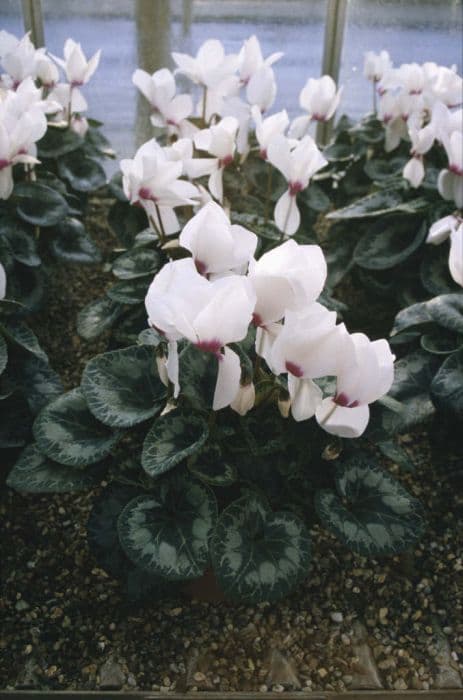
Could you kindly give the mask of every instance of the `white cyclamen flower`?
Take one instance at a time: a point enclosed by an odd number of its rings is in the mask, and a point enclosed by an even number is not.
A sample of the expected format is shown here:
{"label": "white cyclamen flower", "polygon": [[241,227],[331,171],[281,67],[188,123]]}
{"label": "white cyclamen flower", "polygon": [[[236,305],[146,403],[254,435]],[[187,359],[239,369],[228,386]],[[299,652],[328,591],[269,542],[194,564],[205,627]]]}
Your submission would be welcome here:
{"label": "white cyclamen flower", "polygon": [[403,177],[415,188],[420,187],[425,175],[425,170],[423,162],[423,155],[428,152],[434,143],[435,135],[434,124],[429,124],[420,130],[410,125],[409,132],[411,143],[411,158],[404,167],[403,172]]}
{"label": "white cyclamen flower", "polygon": [[6,273],[4,268],[2,264],[0,262],[0,300],[5,298],[6,294],[6,288],[7,282]]}
{"label": "white cyclamen flower", "polygon": [[337,388],[335,397],[325,398],[316,411],[316,420],[328,433],[347,438],[359,437],[366,429],[369,419],[369,404],[384,396],[392,385],[394,373],[393,367],[394,357],[386,340],[370,341],[363,333],[344,334],[338,350]]}
{"label": "white cyclamen flower", "polygon": [[219,40],[210,39],[203,43],[195,57],[183,53],[173,52],[172,56],[178,67],[178,72],[183,73],[195,83],[199,84],[207,88],[216,88],[225,80],[234,74],[238,65],[238,56],[233,54],[226,55],[222,44]]}
{"label": "white cyclamen flower", "polygon": [[313,380],[318,378],[335,375],[338,365],[338,351],[342,335],[347,333],[344,325],[336,326],[336,313],[328,311],[325,307],[315,302],[303,311],[286,313],[284,326],[273,344],[268,361],[275,374],[288,373],[288,389],[291,399],[291,412],[296,421],[301,421],[311,418],[322,401],[323,393]]}
{"label": "white cyclamen flower", "polygon": [[268,110],[272,105],[276,97],[277,87],[273,69],[267,65],[263,65],[252,76],[247,84],[246,91],[246,99],[251,106],[257,106],[262,113]]}
{"label": "white cyclamen flower", "polygon": [[313,175],[328,163],[311,137],[308,135],[298,142],[291,141],[283,136],[276,136],[267,149],[267,155],[269,162],[277,168],[284,176],[288,184],[288,189],[279,199],[275,207],[274,216],[275,222],[280,231],[290,236],[296,232],[300,224],[300,215],[296,200],[296,195],[307,187]]}
{"label": "white cyclamen flower", "polygon": [[257,244],[257,236],[240,225],[231,225],[229,218],[221,207],[213,201],[203,207],[186,225],[183,229],[179,239],[180,245],[189,250],[192,254],[198,272],[203,275],[216,275],[235,271],[240,272],[243,267],[246,272],[247,265],[255,252]]}
{"label": "white cyclamen flower", "polygon": [[194,178],[209,175],[208,187],[211,193],[220,203],[223,199],[223,169],[232,163],[236,148],[236,135],[240,124],[235,117],[225,117],[221,121],[207,129],[198,132],[194,137],[195,146],[199,149],[211,154],[213,158],[192,159],[185,164],[189,177]]}
{"label": "white cyclamen flower", "polygon": [[455,282],[463,287],[463,219],[458,216],[451,215],[443,218],[435,222],[429,230],[426,242],[436,245],[440,244],[450,237],[449,268],[450,273]]}
{"label": "white cyclamen flower", "polygon": [[249,81],[258,70],[264,66],[270,66],[281,58],[284,54],[280,52],[273,53],[264,60],[262,52],[258,38],[254,35],[244,41],[243,46],[239,54],[239,75],[242,84],[247,85]]}
{"label": "white cyclamen flower", "polygon": [[264,119],[258,107],[253,107],[251,113],[255,123],[255,135],[260,148],[260,157],[266,160],[268,147],[275,137],[283,135],[289,124],[289,119],[286,110],[281,111],[270,116]]}
{"label": "white cyclamen flower", "polygon": [[442,136],[443,143],[446,151],[449,163],[448,168],[441,171],[438,178],[438,188],[439,192],[444,199],[449,201],[453,200],[458,208],[463,208],[463,131],[459,130]]}
{"label": "white cyclamen flower", "polygon": [[193,102],[191,96],[187,94],[176,95],[176,88],[174,76],[170,70],[164,68],[155,72],[151,75],[143,70],[137,68],[132,77],[132,81],[148,101],[152,109],[151,122],[153,126],[160,127],[172,126],[179,129],[183,123],[193,112]]}
{"label": "white cyclamen flower", "polygon": [[88,82],[96,70],[100,61],[101,50],[99,50],[87,61],[80,44],[68,37],[64,45],[64,60],[53,55],[53,59],[64,69],[68,81],[72,87],[81,86]]}
{"label": "white cyclamen flower", "polygon": [[379,54],[372,51],[369,51],[364,54],[364,76],[369,80],[376,83],[380,81],[392,67],[392,63],[389,54],[386,50],[382,50]]}
{"label": "white cyclamen flower", "polygon": [[290,136],[296,138],[300,138],[305,135],[312,120],[324,122],[329,121],[334,114],[339,104],[343,90],[342,86],[338,91],[334,81],[329,75],[325,75],[318,79],[310,78],[300,93],[299,104],[308,114],[297,118],[291,123]]}

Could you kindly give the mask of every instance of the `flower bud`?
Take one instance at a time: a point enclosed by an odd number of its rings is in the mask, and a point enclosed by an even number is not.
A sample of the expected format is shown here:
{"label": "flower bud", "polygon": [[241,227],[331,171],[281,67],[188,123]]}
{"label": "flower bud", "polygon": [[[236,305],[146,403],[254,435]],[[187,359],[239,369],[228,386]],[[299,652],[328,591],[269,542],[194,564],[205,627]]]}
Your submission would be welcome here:
{"label": "flower bud", "polygon": [[253,381],[247,384],[240,384],[238,392],[235,398],[230,405],[232,409],[242,416],[244,416],[254,406],[255,400],[255,389]]}
{"label": "flower bud", "polygon": [[163,355],[156,355],[156,363],[160,379],[162,383],[167,387],[169,383],[169,380],[167,370],[167,357]]}
{"label": "flower bud", "polygon": [[291,401],[290,396],[288,391],[282,388],[279,393],[278,400],[278,408],[282,417],[287,419],[289,416],[291,405]]}
{"label": "flower bud", "polygon": [[89,127],[88,122],[86,118],[79,115],[72,115],[70,126],[72,130],[80,136],[84,137]]}

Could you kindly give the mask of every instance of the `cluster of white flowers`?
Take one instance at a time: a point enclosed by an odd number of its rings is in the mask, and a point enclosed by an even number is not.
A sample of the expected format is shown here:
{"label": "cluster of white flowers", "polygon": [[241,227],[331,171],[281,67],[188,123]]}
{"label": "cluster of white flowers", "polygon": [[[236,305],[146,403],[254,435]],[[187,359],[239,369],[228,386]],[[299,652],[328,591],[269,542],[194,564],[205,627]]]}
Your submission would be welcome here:
{"label": "cluster of white flowers", "polygon": [[[250,153],[250,132],[254,128],[260,156],[283,174],[288,184],[287,190],[277,203],[274,214],[275,222],[284,235],[292,236],[299,228],[300,218],[295,195],[308,186],[311,176],[327,163],[307,130],[312,120],[327,121],[332,117],[338,105],[341,93],[329,76],[309,80],[300,95],[300,104],[306,114],[295,119],[291,125],[287,112],[283,110],[270,116],[263,116],[274,103],[277,88],[272,65],[281,58],[282,53],[275,53],[264,59],[258,39],[254,36],[246,40],[238,54],[226,54],[220,41],[208,40],[201,47],[195,57],[179,53],[171,54],[178,67],[176,72],[185,75],[203,90],[196,107],[190,94],[176,94],[175,75],[165,67],[151,75],[139,69],[133,74],[133,81],[151,105],[153,126],[166,128],[168,134],[180,139],[184,174],[191,179],[207,176],[209,193],[220,203],[224,202],[223,183],[223,170],[239,159],[242,164]],[[148,151],[154,154],[155,147],[144,144],[132,162],[124,161],[123,168],[126,193],[133,202],[137,200],[132,172],[136,172],[139,180],[144,180],[143,161],[146,168],[146,175],[151,172]],[[139,200],[144,207],[145,198],[140,195]],[[198,157],[198,151],[209,157]]]}
{"label": "cluster of white flowers", "polygon": [[[218,371],[213,402],[214,411],[229,406],[243,415],[254,406],[255,388],[248,376],[242,376],[239,355],[228,345],[244,340],[252,323],[256,328],[256,351],[275,375],[286,374],[292,415],[298,422],[315,416],[320,425],[330,433],[346,437],[357,437],[363,433],[369,421],[369,404],[386,394],[392,384],[394,358],[386,340],[371,341],[361,333],[349,334],[343,324],[336,324],[336,315],[316,301],[324,286],[327,270],[323,254],[318,245],[299,245],[293,240],[288,240],[256,260],[254,256],[258,242],[255,234],[238,225],[232,225],[225,211],[216,202],[207,202],[186,225],[180,235],[180,245],[191,252],[191,257],[167,263],[155,277],[148,291],[145,302],[149,325],[161,333],[168,343],[168,356],[159,362],[160,374],[164,381],[173,383],[175,398],[179,394],[180,384],[177,342],[184,338],[202,351],[214,355],[218,361]],[[315,380],[325,377],[337,377],[335,394],[326,398]]]}
{"label": "cluster of white flowers", "polygon": [[[425,176],[424,156],[437,142],[445,150],[449,166],[438,174],[438,191],[445,200],[452,201],[460,211],[463,207],[463,96],[463,78],[457,74],[455,67],[449,68],[432,62],[404,64],[395,69],[387,52],[383,50],[379,55],[369,51],[365,56],[364,73],[380,94],[379,116],[385,125],[386,133],[386,150],[390,151],[397,147],[402,139],[410,140],[410,159],[404,167],[403,176],[415,188],[420,186]],[[449,269],[454,280],[463,287],[463,234],[462,213],[458,212],[434,223],[430,230],[427,241],[437,245],[450,236]]]}
{"label": "cluster of white flowers", "polygon": [[[84,135],[88,127],[87,120],[80,114],[87,109],[87,104],[78,87],[89,81],[99,62],[99,51],[87,62],[79,44],[68,38],[64,46],[64,59],[48,56],[45,48],[35,49],[27,33],[21,40],[3,30],[0,33],[0,64],[5,72],[0,77],[0,199],[8,199],[13,188],[13,167],[16,163],[37,164],[35,144],[47,131],[47,115],[50,121],[67,123],[77,133]],[[57,64],[63,68],[68,82],[59,82],[59,72]]]}

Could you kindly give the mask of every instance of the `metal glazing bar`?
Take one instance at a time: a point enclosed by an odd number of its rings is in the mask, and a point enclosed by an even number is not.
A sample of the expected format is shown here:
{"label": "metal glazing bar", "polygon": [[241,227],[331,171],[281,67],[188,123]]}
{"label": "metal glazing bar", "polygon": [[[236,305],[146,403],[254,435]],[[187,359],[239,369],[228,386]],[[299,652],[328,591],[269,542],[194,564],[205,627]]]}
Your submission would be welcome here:
{"label": "metal glazing bar", "polygon": [[45,45],[44,38],[44,27],[41,0],[22,0],[22,9],[25,31],[31,33],[31,40],[37,49]]}
{"label": "metal glazing bar", "polygon": [[[348,0],[328,0],[325,26],[324,45],[322,65],[322,75],[327,74],[331,76],[337,84],[339,76],[344,32],[346,20],[347,8]],[[320,122],[317,126],[317,142],[323,146],[328,141],[332,130],[333,120],[327,122]]]}

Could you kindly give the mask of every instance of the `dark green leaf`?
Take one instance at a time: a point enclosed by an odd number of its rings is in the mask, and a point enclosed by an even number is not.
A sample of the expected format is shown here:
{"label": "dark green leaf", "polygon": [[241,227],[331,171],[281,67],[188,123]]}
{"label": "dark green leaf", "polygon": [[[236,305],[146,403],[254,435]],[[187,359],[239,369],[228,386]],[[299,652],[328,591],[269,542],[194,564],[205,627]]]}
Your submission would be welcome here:
{"label": "dark green leaf", "polygon": [[356,264],[363,268],[372,270],[389,269],[401,263],[411,256],[422,244],[427,234],[427,227],[424,222],[417,228],[415,223],[407,219],[401,219],[381,218],[361,237],[354,250],[354,260]]}
{"label": "dark green leaf", "polygon": [[135,498],[126,505],[118,519],[118,529],[120,541],[124,550],[133,563],[145,570],[173,581],[193,579],[202,575],[208,560],[208,541],[217,517],[217,506],[214,495],[205,486],[185,475],[175,475],[174,477],[159,484],[153,492]]}
{"label": "dark green leaf", "polygon": [[139,333],[137,340],[138,344],[150,347],[157,347],[163,340],[162,336],[156,331],[152,328],[147,328]]}
{"label": "dark green leaf", "polygon": [[212,407],[218,369],[218,359],[211,353],[207,353],[203,352],[191,344],[188,344],[180,354],[179,359],[179,373],[182,378],[182,393],[197,410],[201,410]]}
{"label": "dark green leaf", "polygon": [[58,375],[50,366],[48,362],[35,355],[29,355],[20,365],[17,369],[17,381],[26,399],[32,414],[36,415],[47,403],[56,398],[63,392],[62,384]]}
{"label": "dark green leaf", "polygon": [[329,490],[322,490],[316,493],[316,509],[324,526],[355,552],[364,556],[379,556],[396,554],[413,546],[424,530],[421,505],[389,473],[367,460],[353,457],[349,462],[338,467],[336,474],[336,483],[337,493]]}
{"label": "dark green leaf", "polygon": [[106,295],[114,302],[124,304],[134,305],[142,303],[146,296],[152,278],[147,276],[134,279],[122,280],[116,283],[106,291]]}
{"label": "dark green leaf", "polygon": [[45,135],[37,144],[39,157],[51,158],[55,158],[74,151],[83,145],[83,138],[69,128],[64,129],[49,127]]}
{"label": "dark green leaf", "polygon": [[331,207],[331,201],[321,187],[315,183],[311,183],[308,188],[305,189],[302,194],[302,198],[305,204],[311,209],[317,212],[325,212]]}
{"label": "dark green leaf", "polygon": [[425,351],[438,355],[447,355],[457,351],[457,350],[463,346],[463,335],[458,335],[441,327],[435,326],[426,333],[420,338],[421,346]]}
{"label": "dark green leaf", "polygon": [[93,302],[82,309],[77,318],[77,330],[80,336],[86,340],[92,340],[96,338],[107,329],[111,327],[115,322],[124,312],[124,308],[118,303],[104,297]]}
{"label": "dark green leaf", "polygon": [[20,183],[16,185],[13,193],[17,203],[17,214],[26,222],[42,227],[54,226],[60,222],[68,213],[69,207],[63,196],[51,188],[36,182],[37,183]]}
{"label": "dark green leaf", "polygon": [[0,227],[0,235],[4,235],[9,244],[11,254],[16,260],[25,265],[31,267],[38,267],[41,263],[41,259],[38,253],[36,241],[31,233],[23,226],[16,222],[13,225],[9,224],[3,225],[3,221]]}
{"label": "dark green leaf", "polygon": [[154,351],[140,346],[134,346],[120,350],[116,350],[99,355],[89,361],[82,375],[81,387],[90,410],[101,422],[111,427],[130,427],[146,420],[160,411],[166,398],[166,390],[160,380],[157,372]]}
{"label": "dark green leaf", "polygon": [[431,387],[431,395],[434,402],[438,408],[448,411],[462,419],[463,415],[463,349],[453,354],[444,361],[432,382]]}
{"label": "dark green leaf", "polygon": [[3,336],[0,331],[0,374],[4,371],[7,365],[8,360],[8,356],[7,345],[5,340]]}
{"label": "dark green leaf", "polygon": [[84,264],[92,264],[101,262],[102,257],[100,251],[94,242],[87,233],[82,223],[77,219],[69,217],[55,227],[54,231],[55,235],[50,244],[51,249],[56,258],[65,262]]}
{"label": "dark green leaf", "polygon": [[395,463],[398,464],[402,471],[407,472],[415,472],[415,465],[408,455],[404,448],[394,440],[389,440],[378,443],[378,447],[382,454]]}
{"label": "dark green leaf", "polygon": [[428,292],[434,296],[453,292],[456,288],[456,284],[452,279],[449,272],[448,258],[449,256],[448,246],[444,244],[439,246],[429,245],[424,247],[420,270],[420,278],[423,285]]}
{"label": "dark green leaf", "polygon": [[444,328],[457,333],[463,334],[463,293],[446,294],[435,297],[427,303],[427,308],[431,319]]}
{"label": "dark green leaf", "polygon": [[58,162],[58,170],[61,177],[68,181],[72,188],[79,192],[92,192],[103,186],[106,182],[106,174],[99,162],[87,156],[80,152],[74,152],[61,157]]}
{"label": "dark green leaf", "polygon": [[113,264],[112,271],[115,276],[122,280],[129,280],[150,275],[154,275],[160,268],[162,264],[159,252],[151,248],[143,247],[136,247],[124,253],[117,258]]}
{"label": "dark green leaf", "polygon": [[8,477],[6,482],[8,486],[20,492],[31,493],[59,493],[86,490],[92,488],[101,479],[101,471],[94,468],[90,470],[84,470],[61,465],[54,462],[41,453],[35,444],[31,444],[23,450]]}
{"label": "dark green leaf", "polygon": [[214,486],[228,486],[235,482],[237,478],[237,470],[235,466],[227,461],[227,456],[223,452],[218,445],[212,445],[202,451],[188,466],[193,475],[205,483]]}
{"label": "dark green leaf", "polygon": [[301,581],[307,576],[310,560],[310,537],[307,528],[299,518],[291,513],[283,512],[272,512],[257,498],[250,496],[235,501],[222,512],[212,535],[211,542],[211,557],[213,568],[222,589],[228,597],[249,603],[278,600],[286,595]]}
{"label": "dark green leaf", "polygon": [[391,331],[391,337],[406,330],[413,329],[417,327],[423,327],[433,322],[429,314],[426,302],[419,302],[400,311],[395,318],[393,327]]}
{"label": "dark green leaf", "polygon": [[348,161],[353,158],[352,146],[348,143],[336,143],[328,146],[323,150],[323,154],[329,162],[337,162]]}
{"label": "dark green leaf", "polygon": [[74,389],[56,399],[43,408],[34,423],[33,429],[35,438],[40,450],[53,460],[62,464],[77,467],[97,462],[110,453],[120,436],[119,432],[111,430],[98,421],[89,410],[84,397],[80,389]]}
{"label": "dark green leaf", "polygon": [[24,349],[46,362],[48,362],[47,356],[44,350],[40,347],[38,339],[30,328],[23,322],[11,319],[3,322],[3,326],[9,339]]}
{"label": "dark green leaf", "polygon": [[327,214],[327,218],[333,220],[350,219],[371,217],[375,217],[392,212],[396,212],[398,207],[403,203],[403,194],[400,190],[394,189],[382,189],[359,199],[351,204],[343,208]]}
{"label": "dark green leaf", "polygon": [[194,414],[183,414],[178,409],[172,410],[156,419],[144,442],[142,456],[142,466],[150,476],[157,477],[168,471],[188,457],[199,452],[206,441],[209,434],[207,423],[199,416]]}
{"label": "dark green leaf", "polygon": [[121,243],[125,246],[130,246],[133,242],[136,234],[141,231],[147,228],[148,222],[146,214],[142,208],[130,205],[128,202],[117,201],[112,205],[108,215],[108,222],[111,228]]}

